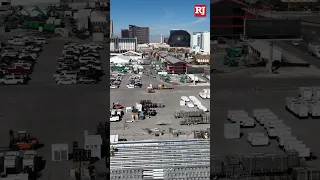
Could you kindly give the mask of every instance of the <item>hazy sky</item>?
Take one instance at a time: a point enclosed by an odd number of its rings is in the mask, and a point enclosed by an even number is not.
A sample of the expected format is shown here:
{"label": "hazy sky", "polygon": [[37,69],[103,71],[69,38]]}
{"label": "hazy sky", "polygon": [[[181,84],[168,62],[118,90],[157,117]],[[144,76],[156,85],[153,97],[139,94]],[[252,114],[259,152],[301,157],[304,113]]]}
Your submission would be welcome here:
{"label": "hazy sky", "polygon": [[210,0],[111,0],[110,3],[111,8],[110,11],[111,20],[113,20],[114,34],[119,34],[122,29],[128,29],[129,24],[144,27],[150,27],[150,35],[158,35],[160,34],[169,35],[170,29],[179,29],[186,30],[189,32],[193,32],[210,31],[210,17],[209,15],[210,9],[207,10],[207,18],[200,18],[194,17],[194,4],[206,4],[208,8],[210,7]]}

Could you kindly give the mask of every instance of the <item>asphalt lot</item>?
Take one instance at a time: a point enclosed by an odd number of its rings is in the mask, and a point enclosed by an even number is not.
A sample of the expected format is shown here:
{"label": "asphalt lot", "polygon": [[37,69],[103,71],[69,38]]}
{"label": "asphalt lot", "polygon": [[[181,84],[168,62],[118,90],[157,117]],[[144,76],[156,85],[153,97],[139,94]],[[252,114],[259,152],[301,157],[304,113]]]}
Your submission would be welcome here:
{"label": "asphalt lot", "polygon": [[[0,96],[1,118],[3,122],[0,133],[0,141],[1,147],[8,147],[9,143],[8,129],[21,130],[26,130],[34,136],[38,137],[42,144],[43,142],[45,147],[38,149],[38,154],[47,160],[45,169],[42,172],[43,176],[39,179],[53,180],[60,179],[67,179],[69,170],[72,166],[71,162],[51,162],[51,144],[56,143],[69,143],[70,151],[72,146],[72,141],[79,141],[79,147],[83,146],[84,137],[83,135],[85,129],[94,134],[96,130],[96,126],[99,121],[106,121],[109,111],[108,103],[109,95],[109,84],[106,80],[107,78],[103,76],[103,81],[99,84],[87,85],[61,86],[58,85],[51,79],[56,69],[57,58],[62,52],[63,44],[71,40],[64,38],[53,38],[48,40],[49,44],[44,46],[44,50],[40,55],[30,82],[26,85],[16,86],[2,86],[0,89]],[[106,62],[109,47],[105,46],[105,50],[101,51],[101,58],[104,66],[108,65]]]}
{"label": "asphalt lot", "polygon": [[[147,76],[142,76],[143,87],[141,88],[128,89],[126,86],[129,74],[124,76],[123,81],[119,89],[111,89],[110,94],[110,106],[112,106],[112,103],[118,103],[126,107],[131,107],[140,102],[140,100],[150,100],[154,102],[164,103],[165,107],[163,108],[157,108],[158,114],[155,116],[142,121],[130,123],[126,123],[124,119],[118,122],[111,122],[110,134],[118,134],[124,136],[128,139],[133,139],[137,140],[146,139],[155,139],[159,137],[148,135],[143,135],[141,128],[158,128],[167,132],[168,132],[169,127],[186,131],[190,131],[190,132],[194,129],[205,129],[210,126],[208,125],[180,126],[179,119],[174,119],[174,112],[181,109],[179,102],[181,96],[195,96],[210,110],[209,100],[203,100],[197,95],[201,90],[209,87],[192,87],[190,86],[186,87],[172,86],[176,89],[170,90],[158,90],[154,93],[146,93],[145,88],[151,84],[156,85],[161,84],[161,81]],[[170,125],[161,126],[155,125],[160,121],[170,122]],[[161,137],[165,139],[174,137]]]}
{"label": "asphalt lot", "polygon": [[[320,79],[289,79],[285,78],[281,79],[265,79],[261,78],[253,79],[243,79],[239,78],[229,79],[225,79],[216,77],[211,80],[218,83],[211,82],[211,92],[211,137],[212,151],[213,153],[222,155],[231,153],[232,154],[243,154],[264,152],[267,153],[281,153],[282,151],[277,147],[277,143],[273,141],[269,147],[252,147],[246,140],[246,136],[239,140],[225,140],[223,136],[223,124],[227,122],[227,111],[234,109],[242,109],[251,114],[253,109],[260,108],[268,108],[275,112],[281,119],[292,128],[293,134],[305,143],[310,149],[318,155],[320,152],[320,147],[314,137],[319,136],[318,128],[320,124],[320,120],[300,120],[295,117],[285,110],[285,97],[298,96],[298,86],[317,86]],[[249,129],[241,130],[246,134],[250,131],[259,131],[262,129],[256,128],[251,130]],[[217,147],[213,145],[217,143]],[[228,82],[227,86],[225,82]]]}

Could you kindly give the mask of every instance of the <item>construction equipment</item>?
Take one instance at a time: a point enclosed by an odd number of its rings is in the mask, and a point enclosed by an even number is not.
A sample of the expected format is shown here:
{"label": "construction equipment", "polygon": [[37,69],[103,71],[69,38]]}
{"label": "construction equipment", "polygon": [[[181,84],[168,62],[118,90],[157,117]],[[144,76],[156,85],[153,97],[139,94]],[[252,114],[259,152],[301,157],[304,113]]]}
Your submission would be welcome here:
{"label": "construction equipment", "polygon": [[35,168],[36,160],[37,152],[35,151],[25,151],[23,157],[23,170],[26,172],[30,173],[35,172]]}
{"label": "construction equipment", "polygon": [[117,103],[113,103],[113,109],[123,109],[124,108],[121,104]]}
{"label": "construction equipment", "polygon": [[148,87],[146,90],[147,93],[155,93],[155,90],[152,88]]}
{"label": "construction equipment", "polygon": [[231,67],[235,67],[239,66],[240,60],[241,56],[242,58],[243,52],[243,48],[238,46],[234,47],[228,47],[226,50],[227,53],[225,57],[224,58],[224,62],[223,60],[224,65],[227,65]]}
{"label": "construction equipment", "polygon": [[210,138],[209,131],[201,130],[195,130],[194,133],[194,138],[197,139],[209,139]]}
{"label": "construction equipment", "polygon": [[21,169],[20,157],[20,153],[16,151],[7,151],[4,157],[4,174],[12,174],[19,173],[19,172]]}
{"label": "construction equipment", "polygon": [[9,147],[10,149],[15,151],[22,150],[31,150],[35,148],[39,145],[39,142],[37,138],[35,137],[31,137],[29,132],[29,134],[28,135],[26,131],[18,131],[18,133],[16,137],[10,135],[10,142]]}
{"label": "construction equipment", "polygon": [[158,120],[157,125],[170,125],[171,123],[172,122],[164,121],[159,121]]}
{"label": "construction equipment", "polygon": [[147,87],[149,88],[157,90],[171,89],[175,89],[172,87],[168,87],[163,84],[161,85],[154,86],[151,84]]}
{"label": "construction equipment", "polygon": [[162,84],[163,85],[159,85],[158,84],[157,89],[175,89],[171,87],[168,87]]}

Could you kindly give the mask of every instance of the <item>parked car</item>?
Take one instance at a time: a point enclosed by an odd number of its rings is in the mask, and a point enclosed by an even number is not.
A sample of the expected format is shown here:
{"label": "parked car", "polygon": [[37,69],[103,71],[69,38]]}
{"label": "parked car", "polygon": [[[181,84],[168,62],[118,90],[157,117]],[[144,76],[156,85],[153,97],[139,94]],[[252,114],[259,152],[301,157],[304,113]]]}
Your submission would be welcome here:
{"label": "parked car", "polygon": [[80,78],[79,78],[78,82],[82,84],[92,84],[97,83],[97,80],[94,79],[89,77],[82,77]]}
{"label": "parked car", "polygon": [[63,78],[59,78],[57,82],[56,80],[57,84],[62,85],[73,85],[77,83],[77,80],[72,78],[65,77]]}
{"label": "parked car", "polygon": [[20,77],[4,77],[0,79],[0,84],[5,85],[15,85],[22,84],[26,81],[22,78]]}

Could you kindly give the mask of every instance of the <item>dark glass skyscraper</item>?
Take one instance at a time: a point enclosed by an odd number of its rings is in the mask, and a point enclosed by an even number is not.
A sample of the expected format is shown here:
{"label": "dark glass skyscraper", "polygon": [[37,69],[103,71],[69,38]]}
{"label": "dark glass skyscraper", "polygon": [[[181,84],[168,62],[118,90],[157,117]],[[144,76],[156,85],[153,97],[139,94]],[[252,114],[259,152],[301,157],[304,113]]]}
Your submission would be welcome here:
{"label": "dark glass skyscraper", "polygon": [[129,25],[129,38],[137,38],[137,43],[140,44],[148,43],[150,42],[149,38],[150,32],[149,27],[140,27],[133,25]]}
{"label": "dark glass skyscraper", "polygon": [[129,30],[127,29],[122,29],[121,32],[121,38],[129,38]]}

